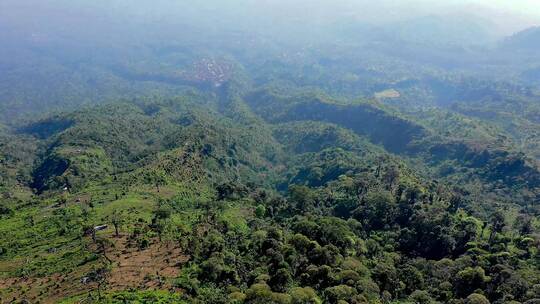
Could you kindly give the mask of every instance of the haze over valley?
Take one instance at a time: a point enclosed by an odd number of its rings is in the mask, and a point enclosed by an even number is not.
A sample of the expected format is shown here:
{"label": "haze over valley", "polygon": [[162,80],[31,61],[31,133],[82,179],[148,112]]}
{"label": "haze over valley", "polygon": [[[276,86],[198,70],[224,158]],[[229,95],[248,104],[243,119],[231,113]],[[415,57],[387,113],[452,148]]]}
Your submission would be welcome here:
{"label": "haze over valley", "polygon": [[135,1],[3,0],[0,4],[0,303],[371,303],[534,304],[540,302],[540,5],[535,1],[447,0],[443,1],[285,0]]}

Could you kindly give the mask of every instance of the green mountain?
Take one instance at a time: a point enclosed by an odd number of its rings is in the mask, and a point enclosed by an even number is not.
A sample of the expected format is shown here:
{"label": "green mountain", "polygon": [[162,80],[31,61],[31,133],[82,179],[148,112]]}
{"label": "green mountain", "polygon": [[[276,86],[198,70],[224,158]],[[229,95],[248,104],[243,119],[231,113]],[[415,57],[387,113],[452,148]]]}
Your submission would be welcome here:
{"label": "green mountain", "polygon": [[[237,95],[234,85],[212,98],[193,93],[179,98],[143,99],[115,103],[54,115],[3,130],[3,176],[1,281],[3,298],[48,301],[92,299],[102,301],[199,301],[217,303],[232,301],[289,303],[296,301],[381,301],[386,297],[415,301],[416,297],[437,300],[465,297],[481,288],[491,300],[506,294],[521,299],[535,296],[527,291],[539,278],[535,269],[536,250],[531,236],[537,223],[529,214],[536,208],[528,203],[538,190],[538,168],[524,155],[491,146],[487,136],[483,145],[443,135],[434,124],[417,122],[378,102],[361,101],[349,102],[318,94],[285,95],[263,88]],[[504,274],[513,279],[493,279]]]}
{"label": "green mountain", "polygon": [[[351,14],[349,5],[338,0],[339,12],[313,10],[314,18],[301,18],[276,4],[255,2],[187,4],[157,1],[157,7],[146,10],[128,1],[88,4],[67,1],[20,3],[8,0],[0,5],[0,57],[0,303],[329,303],[333,304],[376,303],[533,303],[540,301],[540,118],[537,68],[540,62],[533,50],[535,29],[500,40],[488,21],[470,15],[428,15],[394,20],[384,11],[385,22],[366,21],[382,17]],[[291,4],[295,12],[324,7],[321,1]]]}

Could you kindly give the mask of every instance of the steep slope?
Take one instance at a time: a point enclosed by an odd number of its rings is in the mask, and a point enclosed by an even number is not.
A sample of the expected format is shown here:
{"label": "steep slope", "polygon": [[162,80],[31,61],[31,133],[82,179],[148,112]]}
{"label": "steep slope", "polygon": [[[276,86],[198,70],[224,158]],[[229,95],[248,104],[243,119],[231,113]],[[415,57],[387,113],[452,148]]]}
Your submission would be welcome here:
{"label": "steep slope", "polygon": [[8,128],[0,125],[0,191],[3,195],[3,199],[7,201],[11,198],[16,198],[21,195],[27,199],[29,190],[27,186],[31,175],[31,169],[35,156],[37,146],[33,139],[27,136],[17,136],[11,133]]}
{"label": "steep slope", "polygon": [[423,128],[380,109],[370,103],[348,104],[340,104],[316,95],[308,96],[297,96],[289,97],[276,95],[271,92],[263,90],[249,95],[245,98],[255,113],[259,114],[266,120],[273,123],[295,121],[304,121],[309,120],[333,123],[352,130],[357,133],[369,137],[371,141],[382,145],[389,151],[398,153],[406,150],[409,143],[428,134]]}
{"label": "steep slope", "polygon": [[484,142],[465,138],[461,139],[441,133],[445,128],[429,129],[429,124],[421,125],[413,122],[375,104],[367,103],[340,103],[321,96],[313,95],[282,96],[263,89],[245,97],[253,110],[270,123],[313,121],[331,122],[363,136],[367,136],[372,143],[381,145],[388,151],[401,156],[418,165],[423,164],[418,168],[428,176],[441,178],[464,189],[478,205],[491,209],[497,201],[504,201],[506,205],[516,203],[525,205],[540,193],[540,171],[536,161],[520,153],[501,147],[497,138],[486,137]]}
{"label": "steep slope", "polygon": [[220,176],[222,180],[238,180],[244,178],[257,180],[271,164],[271,159],[279,153],[279,147],[273,143],[271,137],[265,140],[250,136],[250,130],[216,113],[209,112],[184,99],[149,105],[142,104],[118,104],[85,110],[62,116],[58,116],[23,127],[18,131],[44,138],[41,157],[34,171],[34,187],[39,191],[58,189],[65,187],[81,189],[89,181],[105,180],[118,173],[130,171],[155,163],[160,165],[160,158],[168,157],[159,153],[170,151],[185,151],[189,154],[198,153],[201,158],[199,166],[205,167],[212,172],[227,172],[228,177]]}

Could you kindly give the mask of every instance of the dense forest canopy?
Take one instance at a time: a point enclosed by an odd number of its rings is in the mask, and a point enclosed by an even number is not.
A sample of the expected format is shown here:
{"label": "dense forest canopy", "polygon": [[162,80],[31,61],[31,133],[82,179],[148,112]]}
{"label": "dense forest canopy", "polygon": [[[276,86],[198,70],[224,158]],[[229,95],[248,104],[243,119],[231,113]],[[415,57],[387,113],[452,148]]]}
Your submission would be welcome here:
{"label": "dense forest canopy", "polygon": [[0,4],[0,303],[409,303],[528,303],[540,303],[540,30],[540,8],[535,1],[462,0],[446,1],[282,1],[134,1],[3,0]]}

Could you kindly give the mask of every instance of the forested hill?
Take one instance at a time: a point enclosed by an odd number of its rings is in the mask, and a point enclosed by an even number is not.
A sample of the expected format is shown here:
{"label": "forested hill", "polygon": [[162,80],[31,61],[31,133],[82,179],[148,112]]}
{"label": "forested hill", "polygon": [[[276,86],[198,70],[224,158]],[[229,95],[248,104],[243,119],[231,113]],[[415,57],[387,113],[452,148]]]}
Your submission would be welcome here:
{"label": "forested hill", "polygon": [[[2,298],[50,301],[92,299],[102,301],[200,301],[208,303],[287,303],[407,301],[496,300],[509,297],[522,301],[535,298],[534,288],[538,281],[536,240],[537,206],[532,203],[538,190],[538,169],[533,160],[520,153],[496,149],[487,136],[479,146],[465,140],[457,142],[426,123],[421,124],[377,102],[357,101],[350,103],[318,94],[283,95],[264,88],[239,94],[238,87],[229,85],[212,95],[194,93],[177,98],[144,98],[53,115],[3,130],[2,179]],[[92,227],[106,224],[109,228],[91,234]],[[152,269],[139,268],[141,264],[152,265]]]}
{"label": "forested hill", "polygon": [[[214,1],[167,4],[171,10],[160,11],[166,1],[156,1],[156,7],[145,11],[127,1],[95,1],[92,5],[60,0],[51,3],[29,0],[33,5],[6,0],[0,4],[0,56],[0,303],[203,303],[348,304],[369,303],[540,304],[540,62],[537,27],[504,36],[496,29],[501,21],[458,11],[433,14],[403,10],[405,17],[394,20],[390,13],[354,15],[344,1],[335,1],[340,13],[317,9],[324,1],[294,2],[287,13],[272,2],[240,1],[243,5]],[[294,15],[310,11],[310,19]]]}

